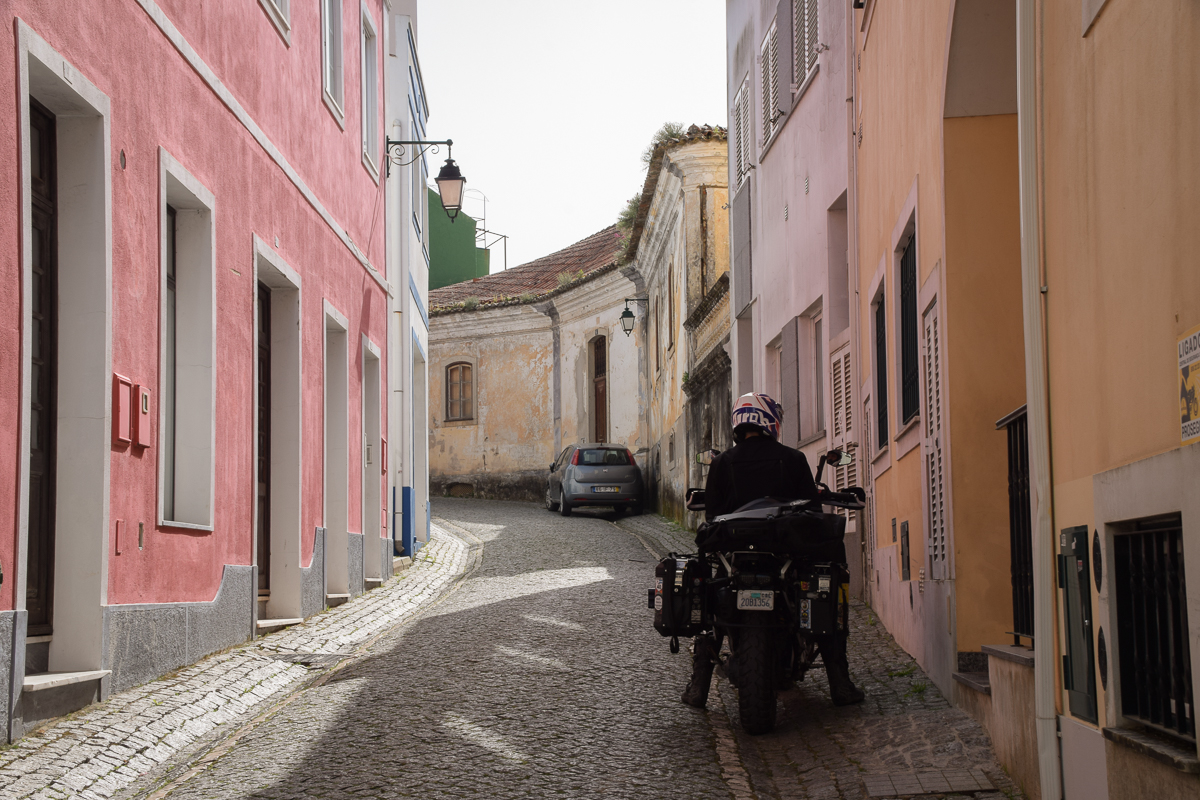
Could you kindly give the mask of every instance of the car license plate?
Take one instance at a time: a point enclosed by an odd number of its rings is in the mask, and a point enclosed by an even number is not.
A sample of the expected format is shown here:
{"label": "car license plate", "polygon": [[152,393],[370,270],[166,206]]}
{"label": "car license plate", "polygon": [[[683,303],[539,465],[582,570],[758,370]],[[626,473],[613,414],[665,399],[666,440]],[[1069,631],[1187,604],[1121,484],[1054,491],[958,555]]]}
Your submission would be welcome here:
{"label": "car license plate", "polygon": [[592,489],[593,492],[602,493],[615,493],[619,491],[619,486],[593,486]]}
{"label": "car license plate", "polygon": [[768,590],[739,590],[737,600],[737,610],[760,610],[771,611],[774,607],[774,591]]}

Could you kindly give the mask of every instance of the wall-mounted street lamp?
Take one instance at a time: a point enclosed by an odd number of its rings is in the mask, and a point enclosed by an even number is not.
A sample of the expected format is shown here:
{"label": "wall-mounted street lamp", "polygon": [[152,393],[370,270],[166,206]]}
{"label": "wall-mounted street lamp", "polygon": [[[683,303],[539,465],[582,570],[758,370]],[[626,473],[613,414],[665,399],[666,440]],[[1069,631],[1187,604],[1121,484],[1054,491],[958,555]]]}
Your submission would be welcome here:
{"label": "wall-mounted street lamp", "polygon": [[623,330],[628,337],[631,334],[635,326],[636,320],[635,314],[629,307],[629,303],[639,303],[648,304],[649,298],[635,298],[625,298],[625,309],[619,318]]}
{"label": "wall-mounted street lamp", "polygon": [[[406,166],[411,164],[430,150],[435,153],[440,152],[440,145],[446,145],[448,149],[448,157],[435,180],[439,188],[439,193],[443,207],[452,223],[462,208],[464,193],[465,178],[452,158],[452,140],[436,141],[406,140],[393,140],[389,138],[386,142],[388,161],[387,173],[390,177],[390,167],[393,163],[399,166]],[[405,146],[421,149],[407,161],[403,160],[408,156]]]}

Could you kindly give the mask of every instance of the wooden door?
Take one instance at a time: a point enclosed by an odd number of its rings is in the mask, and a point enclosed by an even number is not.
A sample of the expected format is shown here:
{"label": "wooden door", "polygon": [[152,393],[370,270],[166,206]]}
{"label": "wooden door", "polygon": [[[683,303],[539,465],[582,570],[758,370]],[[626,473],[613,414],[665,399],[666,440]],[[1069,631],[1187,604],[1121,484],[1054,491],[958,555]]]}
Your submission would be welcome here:
{"label": "wooden door", "polygon": [[593,406],[594,410],[594,442],[603,443],[607,441],[606,356],[606,337],[600,337],[593,342],[594,386]]}
{"label": "wooden door", "polygon": [[30,446],[28,501],[27,590],[28,636],[47,635],[52,632],[56,464],[57,282],[56,155],[55,119],[46,109],[30,100],[32,262],[31,299]]}

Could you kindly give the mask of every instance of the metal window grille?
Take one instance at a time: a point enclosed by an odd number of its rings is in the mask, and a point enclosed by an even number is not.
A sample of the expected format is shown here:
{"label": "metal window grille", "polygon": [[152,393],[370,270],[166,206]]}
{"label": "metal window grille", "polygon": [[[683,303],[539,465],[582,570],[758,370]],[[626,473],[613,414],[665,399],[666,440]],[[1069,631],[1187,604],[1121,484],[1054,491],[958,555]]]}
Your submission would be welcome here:
{"label": "metal window grille", "polygon": [[886,309],[882,294],[875,309],[876,358],[877,362],[876,387],[876,406],[878,430],[878,445],[881,449],[888,442],[888,422],[886,364]]}
{"label": "metal window grille", "polygon": [[1113,570],[1117,600],[1122,712],[1125,716],[1189,739],[1196,739],[1184,573],[1181,515],[1138,521],[1130,532],[1116,534],[1114,542]]}
{"label": "metal window grille", "polygon": [[919,408],[919,374],[917,304],[916,249],[915,234],[910,240],[901,257],[900,266],[901,336],[902,412],[901,416],[902,422],[907,422],[918,414]]}
{"label": "metal window grille", "polygon": [[1007,433],[1010,539],[1010,561],[1013,614],[1013,633],[1019,645],[1020,637],[1035,638],[1034,620],[1033,557],[1026,409],[1022,408],[1001,422]]}
{"label": "metal window grille", "polygon": [[451,364],[447,369],[447,420],[464,420],[473,418],[473,394],[472,367],[468,364]]}
{"label": "metal window grille", "polygon": [[909,522],[904,520],[900,525],[900,537],[902,578],[903,582],[911,580],[910,555]]}

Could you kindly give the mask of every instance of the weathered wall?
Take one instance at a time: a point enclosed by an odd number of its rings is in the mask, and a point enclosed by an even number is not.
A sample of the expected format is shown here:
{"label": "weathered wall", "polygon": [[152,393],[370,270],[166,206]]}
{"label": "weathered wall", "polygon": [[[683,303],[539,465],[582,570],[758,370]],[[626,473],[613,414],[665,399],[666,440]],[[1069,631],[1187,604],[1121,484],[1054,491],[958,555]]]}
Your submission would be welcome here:
{"label": "weathered wall", "polygon": [[[637,451],[644,446],[641,422],[644,405],[638,346],[642,336],[625,336],[618,321],[626,297],[636,294],[631,280],[617,270],[609,270],[567,291],[534,303],[438,314],[430,320],[430,453],[431,491],[435,494],[458,492],[497,498],[543,500],[549,466],[567,444],[594,440],[591,345],[599,336],[607,339],[607,440]],[[474,366],[476,399],[474,419],[458,421],[447,420],[446,368],[460,361]]]}

